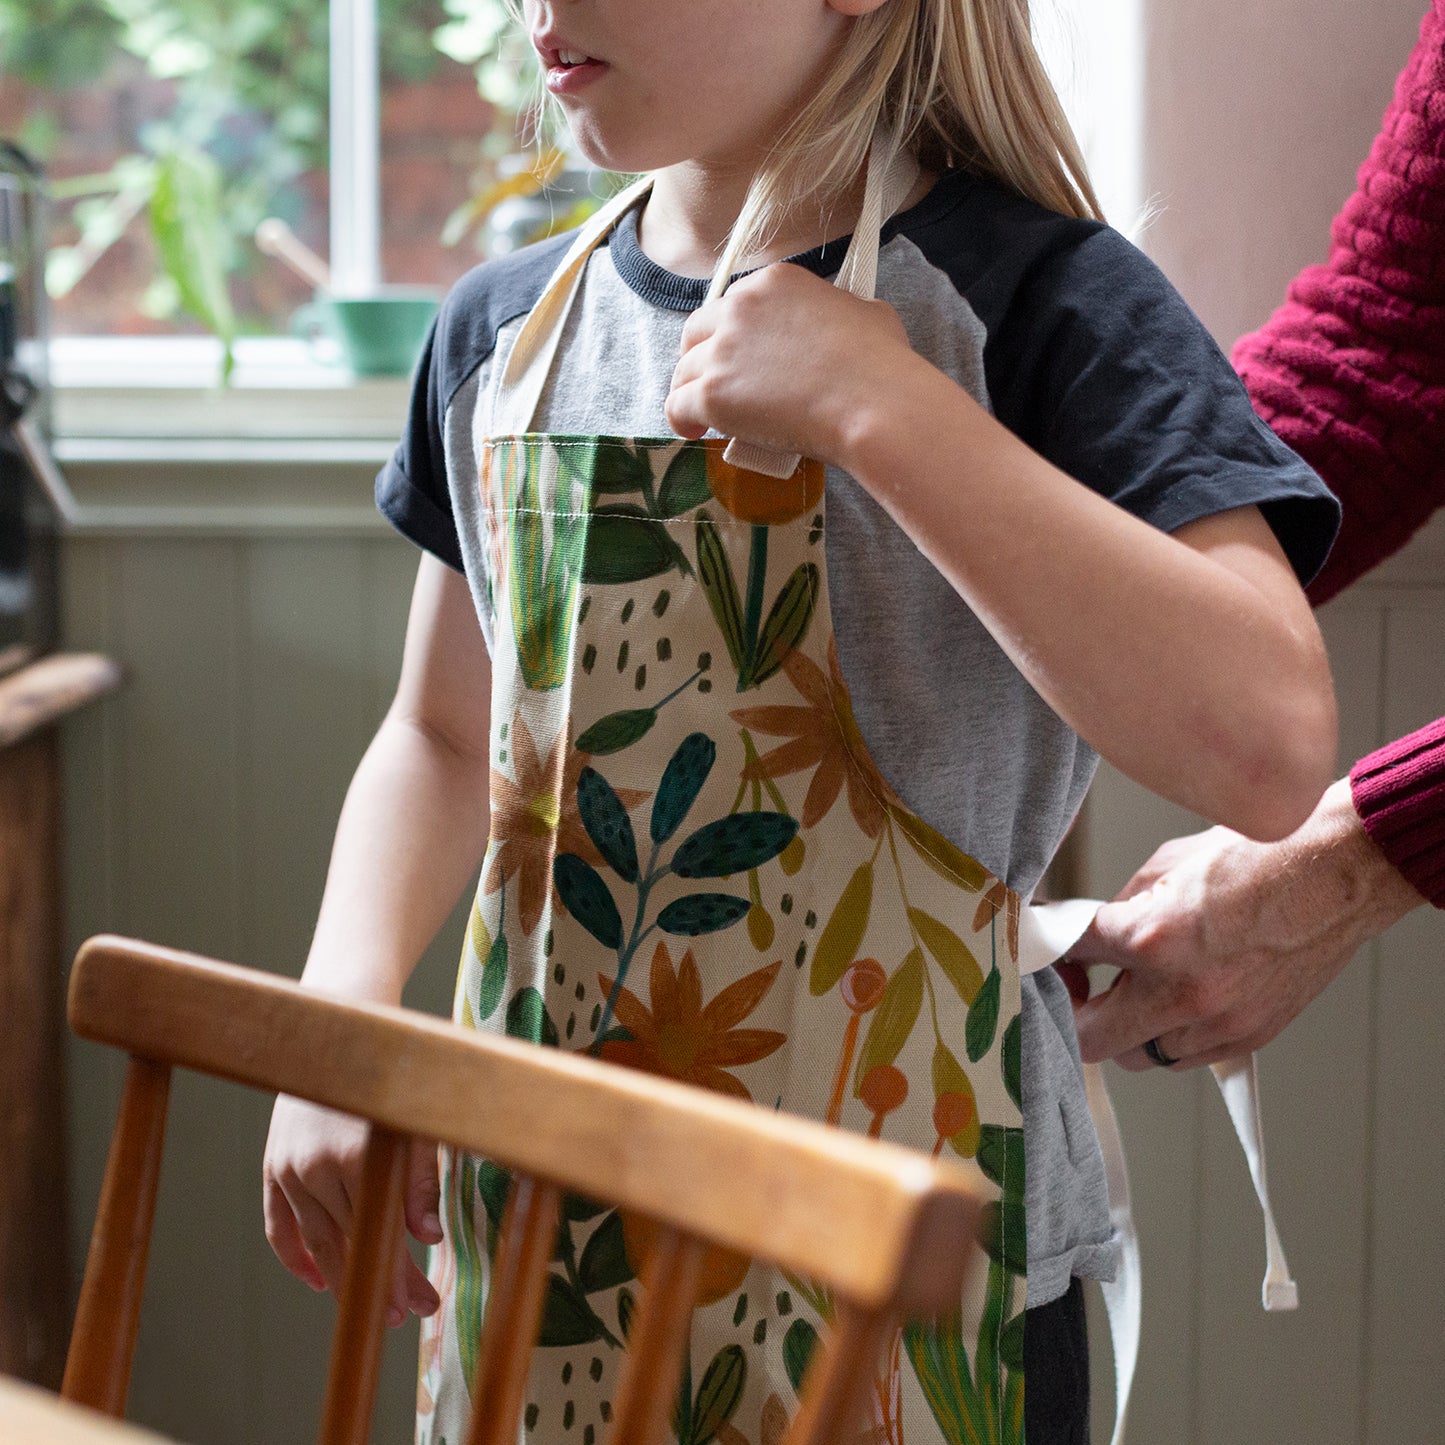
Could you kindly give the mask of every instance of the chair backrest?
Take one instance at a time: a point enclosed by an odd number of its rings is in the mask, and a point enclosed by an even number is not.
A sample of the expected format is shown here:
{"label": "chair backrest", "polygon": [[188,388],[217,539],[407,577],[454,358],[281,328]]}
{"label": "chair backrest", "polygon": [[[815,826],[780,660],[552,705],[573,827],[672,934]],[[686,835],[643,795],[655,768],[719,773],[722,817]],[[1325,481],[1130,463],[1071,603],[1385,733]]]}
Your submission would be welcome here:
{"label": "chair backrest", "polygon": [[515,1178],[496,1251],[476,1382],[471,1445],[514,1445],[563,1193],[577,1193],[657,1220],[658,1241],[649,1258],[613,1416],[614,1445],[663,1445],[681,1371],[683,1349],[705,1251],[714,1244],[779,1266],[831,1287],[837,1308],[827,1342],[815,1352],[786,1445],[842,1440],[862,1406],[877,1355],[902,1320],[944,1314],[958,1305],[981,1207],[965,1171],[922,1154],[558,1049],[470,1031],[413,1011],[340,1001],[277,977],[122,938],[100,937],[83,944],[71,975],[68,1016],[77,1034],[127,1050],[131,1058],[103,1186],[62,1389],[64,1397],[120,1417],[125,1409],[160,1167],[170,1072],[177,1065],[269,1091],[298,1096],[372,1120],[318,1438],[325,1445],[362,1445],[373,1408],[393,1261],[401,1239],[403,1175],[411,1136],[439,1140],[507,1167]]}
{"label": "chair backrest", "polygon": [[7,1445],[172,1445],[165,1437],[97,1415],[92,1411],[63,1400],[35,1385],[0,1376],[0,1440]]}

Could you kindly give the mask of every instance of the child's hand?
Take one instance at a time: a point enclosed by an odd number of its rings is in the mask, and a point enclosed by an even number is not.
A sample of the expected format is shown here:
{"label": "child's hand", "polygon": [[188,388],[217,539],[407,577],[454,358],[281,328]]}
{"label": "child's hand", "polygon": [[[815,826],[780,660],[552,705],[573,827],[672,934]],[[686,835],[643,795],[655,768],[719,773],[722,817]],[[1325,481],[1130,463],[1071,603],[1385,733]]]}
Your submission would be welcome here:
{"label": "child's hand", "polygon": [[665,415],[680,437],[699,438],[711,427],[721,433],[847,467],[850,437],[867,412],[887,403],[887,395],[906,383],[911,367],[927,365],[912,350],[898,314],[886,302],[862,301],[797,265],[775,263],[736,281],[720,299],[694,311],[683,329],[681,359],[674,373]]}
{"label": "child's hand", "polygon": [[[346,1248],[359,1183],[368,1123],[294,1098],[280,1095],[275,1106],[263,1166],[263,1204],[267,1238],[284,1266],[314,1289],[329,1289],[339,1296],[345,1270]],[[435,1144],[413,1140],[403,1204],[409,1233],[425,1244],[440,1242],[438,1161]],[[439,1296],[412,1259],[403,1242],[398,1252],[387,1324],[403,1324],[408,1312],[429,1316],[440,1307]]]}

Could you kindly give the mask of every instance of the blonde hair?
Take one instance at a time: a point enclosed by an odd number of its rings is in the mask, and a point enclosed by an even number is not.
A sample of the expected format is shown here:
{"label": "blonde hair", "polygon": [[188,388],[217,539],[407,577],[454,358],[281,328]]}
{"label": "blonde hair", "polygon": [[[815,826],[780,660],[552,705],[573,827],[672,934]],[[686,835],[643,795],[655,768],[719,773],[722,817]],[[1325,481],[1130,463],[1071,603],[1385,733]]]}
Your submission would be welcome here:
{"label": "blonde hair", "polygon": [[727,249],[743,256],[760,250],[784,213],[813,201],[823,205],[851,187],[864,166],[872,135],[880,122],[891,126],[901,146],[914,152],[923,166],[936,171],[956,166],[995,180],[1054,211],[1071,216],[1103,219],[1079,146],[1033,43],[1029,0],[886,0],[851,25],[826,79],[779,138],[754,181]]}

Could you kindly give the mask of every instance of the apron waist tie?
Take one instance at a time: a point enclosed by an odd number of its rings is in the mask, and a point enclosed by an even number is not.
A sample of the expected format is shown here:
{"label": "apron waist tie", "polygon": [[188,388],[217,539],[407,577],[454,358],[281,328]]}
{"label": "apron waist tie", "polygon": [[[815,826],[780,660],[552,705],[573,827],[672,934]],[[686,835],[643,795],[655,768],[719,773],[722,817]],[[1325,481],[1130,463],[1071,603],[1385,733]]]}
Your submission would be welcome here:
{"label": "apron waist tie", "polygon": [[[1117,1118],[1099,1064],[1085,1064],[1084,1073],[1088,1104],[1103,1152],[1112,1226],[1122,1246],[1117,1278],[1103,1285],[1114,1357],[1116,1381],[1116,1416],[1111,1445],[1123,1445],[1141,1334],[1142,1278],[1138,1232],[1132,1211],[1128,1172]],[[1264,1310],[1290,1310],[1298,1307],[1298,1288],[1289,1271],[1268,1193],[1258,1075],[1254,1053],[1218,1062],[1210,1067],[1247,1160],[1264,1221],[1267,1261],[1262,1293]],[[1055,903],[1030,904],[1020,912],[1020,973],[1035,973],[1057,962],[1084,933],[1102,904],[1099,900],[1073,899]]]}

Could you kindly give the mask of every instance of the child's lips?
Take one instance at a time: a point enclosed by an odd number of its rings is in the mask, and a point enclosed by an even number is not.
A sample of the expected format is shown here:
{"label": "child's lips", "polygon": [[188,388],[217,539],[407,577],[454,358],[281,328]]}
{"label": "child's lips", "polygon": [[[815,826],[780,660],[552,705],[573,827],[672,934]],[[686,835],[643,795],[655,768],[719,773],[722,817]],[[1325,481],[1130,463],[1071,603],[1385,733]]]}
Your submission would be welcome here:
{"label": "child's lips", "polygon": [[554,94],[565,95],[577,92],[599,76],[606,67],[605,63],[573,47],[550,40],[544,43],[535,42],[543,63],[547,88]]}

